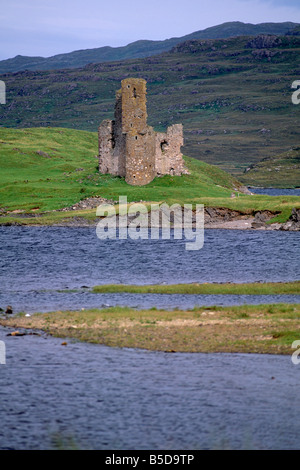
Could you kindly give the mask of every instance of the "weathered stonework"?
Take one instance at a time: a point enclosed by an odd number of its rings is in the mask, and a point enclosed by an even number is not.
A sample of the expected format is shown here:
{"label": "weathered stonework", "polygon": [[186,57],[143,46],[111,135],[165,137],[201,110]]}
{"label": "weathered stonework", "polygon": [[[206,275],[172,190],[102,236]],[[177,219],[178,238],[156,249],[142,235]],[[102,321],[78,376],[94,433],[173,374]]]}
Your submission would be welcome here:
{"label": "weathered stonework", "polygon": [[189,174],[185,167],[180,149],[183,144],[183,128],[181,124],[172,125],[168,128],[166,133],[156,133],[152,127],[147,125],[146,94],[146,81],[142,79],[130,78],[122,81],[121,88],[116,94],[115,117],[114,121],[104,120],[99,127],[98,133],[99,139],[99,172],[125,177],[126,182],[131,185],[145,185],[152,181],[155,177],[167,174],[176,175]]}

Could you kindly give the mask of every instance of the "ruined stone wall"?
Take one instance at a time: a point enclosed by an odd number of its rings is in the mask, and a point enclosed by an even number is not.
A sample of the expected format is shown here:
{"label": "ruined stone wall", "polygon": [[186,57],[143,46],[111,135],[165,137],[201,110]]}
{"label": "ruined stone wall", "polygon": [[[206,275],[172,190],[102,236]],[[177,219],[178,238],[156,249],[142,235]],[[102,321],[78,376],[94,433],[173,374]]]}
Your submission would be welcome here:
{"label": "ruined stone wall", "polygon": [[104,174],[109,173],[117,176],[119,171],[118,166],[118,159],[113,157],[114,140],[113,137],[113,121],[108,120],[104,120],[99,127],[98,131],[99,149],[99,171]]}
{"label": "ruined stone wall", "polygon": [[122,93],[120,89],[116,93],[116,98],[114,118],[113,125],[113,139],[114,141],[113,158],[118,160],[118,175],[124,177],[126,176],[126,161],[125,157],[126,153],[126,136],[123,132],[122,125]]}
{"label": "ruined stone wall", "polygon": [[152,128],[147,125],[146,94],[146,81],[141,79],[126,79],[122,81],[122,130],[126,135],[126,145],[125,160],[126,172],[125,179],[128,184],[135,185],[143,185],[147,184],[155,178],[155,136]]}
{"label": "ruined stone wall", "polygon": [[183,129],[181,123],[169,127],[166,133],[155,133],[153,128],[147,125],[146,92],[146,81],[142,79],[130,78],[122,81],[121,89],[116,93],[115,116],[115,121],[103,121],[99,128],[99,172],[108,173],[124,177],[127,183],[133,185],[145,185],[152,181],[154,177],[167,174],[178,175],[188,172],[184,166],[181,151],[183,143]]}
{"label": "ruined stone wall", "polygon": [[167,128],[167,133],[156,133],[156,171],[157,175],[171,174],[172,175],[180,175],[187,172],[185,167],[181,152],[181,148],[183,145],[183,128],[181,124],[176,124]]}
{"label": "ruined stone wall", "polygon": [[126,175],[125,179],[128,184],[135,185],[144,185],[150,183],[156,175],[155,168],[155,135],[153,130],[149,129],[145,134],[128,134],[126,141]]}
{"label": "ruined stone wall", "polygon": [[142,79],[126,79],[122,81],[121,95],[122,93],[122,117],[121,115],[122,123],[122,131],[126,133],[143,133],[147,132],[147,121],[146,98],[146,81]]}

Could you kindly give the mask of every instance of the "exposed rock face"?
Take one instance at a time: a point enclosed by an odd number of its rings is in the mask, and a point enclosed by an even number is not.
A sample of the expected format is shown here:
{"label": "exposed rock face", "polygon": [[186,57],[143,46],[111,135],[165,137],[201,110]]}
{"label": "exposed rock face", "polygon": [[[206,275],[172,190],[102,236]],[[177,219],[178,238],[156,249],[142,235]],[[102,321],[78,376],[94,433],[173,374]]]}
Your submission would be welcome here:
{"label": "exposed rock face", "polygon": [[260,211],[256,213],[251,225],[251,229],[268,229],[288,231],[300,231],[300,209],[293,208],[292,213],[288,221],[284,223],[279,223],[265,224],[272,218],[277,214],[269,211]]}
{"label": "exposed rock face", "polygon": [[99,139],[99,172],[125,177],[126,182],[131,185],[145,185],[152,181],[154,177],[167,174],[176,175],[187,174],[188,170],[185,167],[180,149],[183,144],[183,129],[181,123],[169,127],[166,133],[156,133],[153,128],[147,125],[146,94],[146,81],[142,79],[130,78],[122,81],[122,88],[116,93],[115,116],[114,121],[104,120],[99,127],[98,133]]}
{"label": "exposed rock face", "polygon": [[299,225],[300,221],[300,209],[293,208],[292,211],[291,217],[289,218],[293,221],[291,222],[298,223]]}
{"label": "exposed rock face", "polygon": [[248,215],[242,214],[238,211],[226,208],[206,207],[204,209],[204,218],[205,224],[209,225],[211,223],[219,223],[232,221],[236,219],[248,219],[249,217]]}
{"label": "exposed rock face", "polygon": [[247,45],[247,47],[259,49],[262,49],[275,47],[281,44],[282,42],[281,38],[277,36],[273,35],[259,35],[249,41]]}
{"label": "exposed rock face", "polygon": [[274,213],[267,211],[259,211],[255,213],[254,221],[252,223],[251,228],[256,228],[254,229],[265,227],[266,222],[272,218],[273,216],[274,218]]}
{"label": "exposed rock face", "polygon": [[281,230],[288,231],[300,231],[300,209],[293,208],[292,211],[292,213],[289,219],[286,223],[281,226]]}

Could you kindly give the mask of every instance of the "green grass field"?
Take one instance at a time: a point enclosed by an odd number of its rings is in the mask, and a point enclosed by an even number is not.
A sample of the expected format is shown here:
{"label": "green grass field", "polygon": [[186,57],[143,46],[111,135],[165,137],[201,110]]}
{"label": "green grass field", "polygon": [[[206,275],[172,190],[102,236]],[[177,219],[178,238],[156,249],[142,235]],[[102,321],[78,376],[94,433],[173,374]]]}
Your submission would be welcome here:
{"label": "green grass field", "polygon": [[58,209],[72,204],[84,196],[86,191],[89,196],[89,175],[96,172],[97,161],[95,157],[97,150],[97,138],[95,133],[62,129],[43,129],[39,128],[19,130],[0,128],[0,162],[1,170],[0,203],[1,207],[10,210],[47,210]]}
{"label": "green grass field", "polygon": [[[154,179],[150,184],[140,187],[129,186],[123,178],[99,174],[97,155],[98,150],[97,133],[59,128],[8,129],[1,127],[0,132],[0,209],[2,213],[0,223],[50,224],[62,222],[71,217],[83,217],[89,220],[95,220],[96,210],[87,210],[63,212],[52,212],[72,205],[89,197],[96,196],[118,201],[119,196],[127,196],[128,202],[143,201],[174,203],[201,203],[208,207],[224,207],[236,210],[249,215],[260,210],[268,210],[277,214],[277,220],[283,222],[288,219],[293,207],[300,207],[299,197],[293,196],[272,197],[259,195],[248,195],[238,192],[240,184],[235,178],[217,167],[185,156],[186,164],[190,171],[190,175],[180,176],[166,176]],[[28,217],[40,213],[42,217]],[[233,191],[239,197],[231,198]]]}

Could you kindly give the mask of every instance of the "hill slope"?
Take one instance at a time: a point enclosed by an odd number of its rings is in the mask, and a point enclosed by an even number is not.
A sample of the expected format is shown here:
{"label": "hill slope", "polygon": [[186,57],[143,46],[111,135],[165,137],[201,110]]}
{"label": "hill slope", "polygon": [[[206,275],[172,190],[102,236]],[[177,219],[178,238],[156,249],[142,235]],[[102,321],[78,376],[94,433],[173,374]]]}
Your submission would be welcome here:
{"label": "hill slope", "polygon": [[[73,205],[90,197],[98,197],[118,201],[120,196],[127,196],[128,202],[141,201],[165,202],[169,204],[201,203],[207,207],[224,208],[250,215],[258,211],[266,210],[274,213],[282,213],[280,221],[285,222],[289,217],[293,207],[300,208],[299,198],[295,196],[272,197],[257,195],[247,195],[239,192],[240,184],[236,179],[214,166],[188,157],[184,157],[190,171],[190,175],[178,176],[166,176],[154,179],[150,184],[140,187],[127,185],[123,178],[99,174],[96,157],[97,149],[97,133],[58,128],[12,129],[2,128],[0,134],[0,224],[42,224],[65,223],[75,218],[87,219],[95,223],[96,209],[78,209]],[[233,190],[237,197],[231,198]],[[66,211],[59,211],[64,208],[70,208]]]}
{"label": "hill slope", "polygon": [[294,29],[299,24],[290,22],[276,23],[247,24],[238,21],[234,22],[229,22],[197,31],[182,37],[172,38],[161,41],[139,40],[122,47],[112,47],[108,46],[84,50],[80,50],[56,55],[48,58],[40,57],[30,57],[18,55],[14,58],[0,61],[0,73],[15,72],[26,70],[50,70],[68,68],[75,68],[84,66],[90,63],[97,63],[118,60],[132,59],[136,58],[147,57],[167,51],[176,45],[184,41],[195,39],[210,39],[234,37],[244,35],[270,34],[283,35]]}
{"label": "hill slope", "polygon": [[296,187],[300,187],[300,147],[295,147],[287,152],[271,157],[263,159],[255,165],[251,165],[240,178],[243,183],[249,186],[272,187],[279,188]]}
{"label": "hill slope", "polygon": [[102,120],[113,118],[116,90],[120,88],[120,81],[128,76],[147,79],[148,101],[148,122],[158,130],[164,130],[169,125],[183,122],[185,143],[184,154],[219,166],[232,174],[241,175],[246,168],[264,158],[278,154],[299,145],[299,119],[300,105],[293,105],[291,99],[292,94],[291,83],[299,77],[300,61],[300,36],[275,37],[271,36],[259,36],[212,40],[191,40],[176,46],[170,52],[147,58],[91,65],[80,69],[39,72],[20,72],[0,76],[6,82],[7,103],[0,106],[0,122],[3,127],[64,127],[95,131]]}
{"label": "hill slope", "polygon": [[229,197],[233,189],[241,185],[234,178],[217,168],[195,160],[187,159],[192,172],[188,177],[167,177],[157,178],[147,186],[139,187],[129,186],[123,178],[100,174],[98,170],[98,161],[97,156],[98,150],[97,133],[59,128],[10,129],[0,128],[0,207],[4,210],[52,210],[67,207],[87,197],[96,196],[118,200],[119,195],[127,195],[129,201],[172,199],[184,202],[199,196],[208,197]]}

